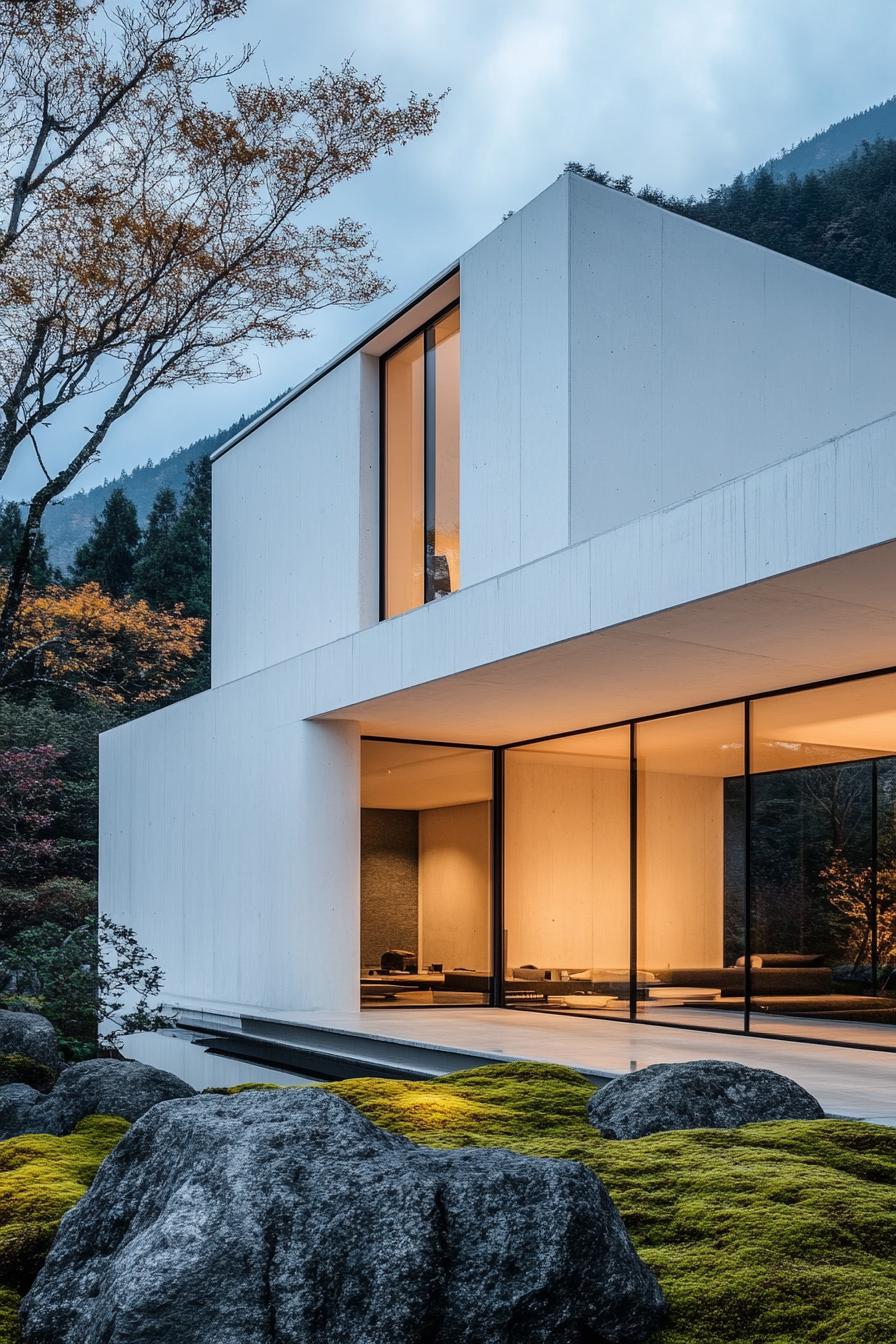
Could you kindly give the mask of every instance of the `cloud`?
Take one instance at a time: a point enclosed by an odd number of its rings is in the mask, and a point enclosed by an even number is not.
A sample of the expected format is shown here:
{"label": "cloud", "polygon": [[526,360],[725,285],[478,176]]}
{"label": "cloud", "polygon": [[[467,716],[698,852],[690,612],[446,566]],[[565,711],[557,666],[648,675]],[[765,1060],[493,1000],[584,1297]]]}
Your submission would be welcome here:
{"label": "cloud", "polygon": [[[259,349],[261,375],[247,384],[211,389],[179,389],[147,399],[137,416],[110,437],[102,464],[81,476],[82,486],[202,435],[254,409],[314,369],[425,280],[550,182],[568,159],[580,159],[678,193],[697,193],[759,163],[789,144],[896,92],[896,8],[890,0],[728,0],[332,0],[324,6],[297,0],[250,0],[246,17],[221,29],[221,46],[231,50],[244,41],[258,42],[256,67],[273,75],[303,77],[350,56],[362,70],[383,73],[391,98],[451,88],[435,134],[400,151],[332,196],[332,214],[351,213],[370,224],[396,295],[363,312],[329,312],[313,316],[314,339],[277,350]],[[13,490],[25,489],[28,475],[24,463]]]}

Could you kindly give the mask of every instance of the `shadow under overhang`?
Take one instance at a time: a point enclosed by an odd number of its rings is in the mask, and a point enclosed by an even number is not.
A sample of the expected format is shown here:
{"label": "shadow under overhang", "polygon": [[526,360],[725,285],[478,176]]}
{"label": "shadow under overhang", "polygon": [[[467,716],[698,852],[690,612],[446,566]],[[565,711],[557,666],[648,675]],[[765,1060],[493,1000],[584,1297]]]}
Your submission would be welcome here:
{"label": "shadow under overhang", "polygon": [[880,545],[637,619],[341,708],[320,717],[359,721],[363,734],[485,745],[498,745],[751,695],[896,666],[896,541]]}

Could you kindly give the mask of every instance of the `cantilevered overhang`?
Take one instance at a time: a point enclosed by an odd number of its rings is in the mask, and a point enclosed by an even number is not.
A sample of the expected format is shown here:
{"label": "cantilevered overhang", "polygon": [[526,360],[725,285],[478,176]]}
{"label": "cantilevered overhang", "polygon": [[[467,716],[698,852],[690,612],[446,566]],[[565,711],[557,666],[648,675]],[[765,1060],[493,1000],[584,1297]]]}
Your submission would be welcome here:
{"label": "cantilevered overhang", "polygon": [[[778,689],[896,665],[896,418],[892,417],[668,509],[315,651],[315,716],[355,719],[364,733],[472,743],[500,744]],[[356,695],[335,704],[351,683]]]}
{"label": "cantilevered overhang", "polygon": [[869,551],[819,564],[784,578],[771,579],[616,626],[362,702],[325,716],[356,719],[366,734],[488,744],[499,744],[815,682],[872,669],[896,666],[896,541]]}

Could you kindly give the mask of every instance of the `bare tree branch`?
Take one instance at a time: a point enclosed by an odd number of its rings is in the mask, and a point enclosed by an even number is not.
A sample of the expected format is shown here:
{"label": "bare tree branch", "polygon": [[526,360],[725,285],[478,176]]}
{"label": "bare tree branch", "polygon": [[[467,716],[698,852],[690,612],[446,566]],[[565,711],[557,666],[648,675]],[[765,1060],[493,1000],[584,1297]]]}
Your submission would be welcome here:
{"label": "bare tree branch", "polygon": [[[338,184],[368,169],[376,157],[432,130],[441,100],[413,95],[397,107],[388,104],[381,78],[361,75],[350,63],[299,82],[235,83],[250,54],[246,49],[233,60],[207,56],[200,43],[221,21],[244,12],[245,0],[139,0],[110,11],[103,0],[55,0],[47,5],[8,0],[0,10],[0,166],[0,321],[0,480],[28,440],[46,477],[29,501],[22,542],[0,609],[0,661],[10,645],[44,511],[95,457],[110,429],[150,392],[182,383],[201,384],[249,377],[249,345],[276,344],[307,334],[302,317],[330,304],[360,306],[388,291],[365,227],[349,218],[325,224],[319,206]],[[58,472],[46,468],[35,434],[77,398],[105,390],[110,399],[95,426]],[[212,107],[203,99],[207,84],[225,80],[229,105]]]}

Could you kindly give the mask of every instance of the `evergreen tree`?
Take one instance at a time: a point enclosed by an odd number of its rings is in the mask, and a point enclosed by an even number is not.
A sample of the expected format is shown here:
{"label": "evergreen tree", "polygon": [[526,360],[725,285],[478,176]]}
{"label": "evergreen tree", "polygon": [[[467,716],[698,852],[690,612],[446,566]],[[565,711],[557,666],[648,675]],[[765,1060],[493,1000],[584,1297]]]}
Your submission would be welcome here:
{"label": "evergreen tree", "polygon": [[211,462],[207,456],[189,465],[183,501],[174,531],[181,565],[182,600],[187,615],[202,617],[205,623],[201,649],[195,660],[195,675],[183,692],[186,696],[205,689],[210,685],[211,562]]}
{"label": "evergreen tree", "polygon": [[[767,167],[746,178],[740,174],[730,185],[712,189],[702,199],[676,197],[646,186],[637,193],[641,198],[712,227],[728,232],[896,297],[896,139],[881,139],[865,144],[827,170],[798,177],[794,172],[782,181]],[[565,170],[631,195],[631,178],[615,178],[591,165],[569,163]]]}
{"label": "evergreen tree", "polygon": [[158,492],[148,518],[138,558],[134,566],[133,591],[136,596],[144,599],[156,608],[169,609],[184,601],[182,569],[179,559],[179,545],[177,533],[178,507],[175,491],[163,486]]}
{"label": "evergreen tree", "polygon": [[[19,549],[24,526],[20,508],[16,503],[9,501],[0,508],[0,572],[4,575],[9,573]],[[32,587],[39,589],[44,588],[56,577],[52,568],[43,534],[39,533],[32,552],[29,578]]]}
{"label": "evergreen tree", "polygon": [[202,617],[208,622],[211,610],[211,497],[212,471],[210,459],[205,457],[188,466],[186,487],[175,530],[179,542],[184,574],[182,599],[187,614]]}
{"label": "evergreen tree", "polygon": [[91,536],[77,551],[73,568],[73,576],[77,582],[95,581],[111,596],[120,597],[130,589],[141,535],[135,507],[119,487],[110,494],[102,513],[94,522]]}

